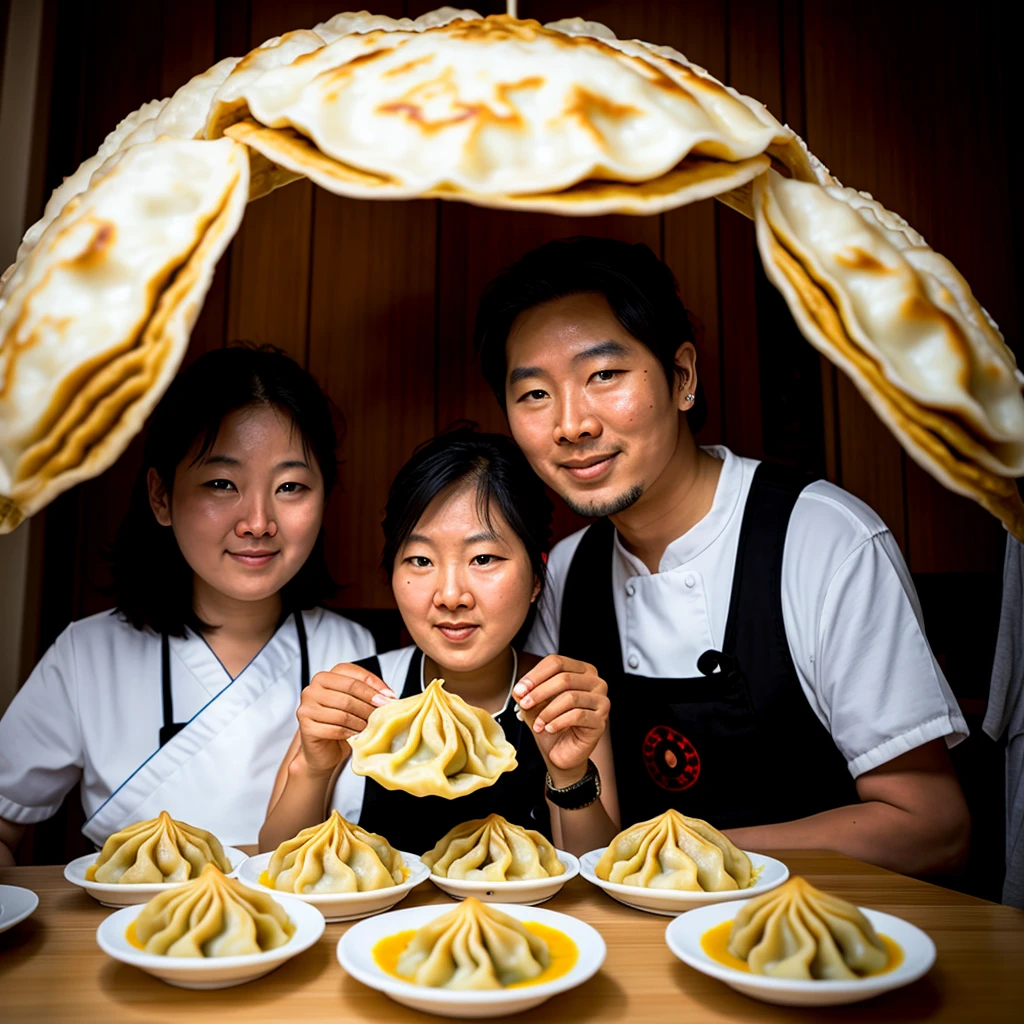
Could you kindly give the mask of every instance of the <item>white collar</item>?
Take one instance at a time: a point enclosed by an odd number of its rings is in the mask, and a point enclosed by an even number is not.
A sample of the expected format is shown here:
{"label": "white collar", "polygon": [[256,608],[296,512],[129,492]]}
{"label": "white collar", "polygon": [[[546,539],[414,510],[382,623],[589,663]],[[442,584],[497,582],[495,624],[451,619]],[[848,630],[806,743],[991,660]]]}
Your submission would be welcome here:
{"label": "white collar", "polygon": [[[724,446],[707,446],[702,450],[723,461],[711,508],[701,520],[667,546],[659,564],[659,573],[669,572],[681,567],[699,555],[719,539],[739,509],[743,480],[743,461]],[[617,531],[615,537],[615,551],[631,576],[652,576],[644,562],[625,548]]]}

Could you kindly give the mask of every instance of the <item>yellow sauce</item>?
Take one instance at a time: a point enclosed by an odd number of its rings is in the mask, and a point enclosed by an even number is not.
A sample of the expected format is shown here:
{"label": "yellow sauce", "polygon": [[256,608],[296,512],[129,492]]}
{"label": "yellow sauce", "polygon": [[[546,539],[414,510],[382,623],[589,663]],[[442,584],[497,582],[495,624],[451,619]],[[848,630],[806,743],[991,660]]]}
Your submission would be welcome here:
{"label": "yellow sauce", "polygon": [[[751,972],[747,962],[728,953],[728,945],[733,923],[727,920],[705,932],[701,938],[701,948],[709,958],[723,965],[745,973]],[[904,956],[902,948],[888,936],[878,935],[889,955],[889,959],[885,967],[864,977],[878,976],[893,971],[903,962]]]}
{"label": "yellow sauce", "polygon": [[129,944],[135,948],[144,951],[145,947],[143,943],[138,938],[136,930],[136,922],[133,920],[128,926],[125,932],[125,937]]}
{"label": "yellow sauce", "polygon": [[[544,940],[548,947],[551,959],[548,967],[534,978],[505,987],[515,989],[541,984],[554,980],[567,974],[577,962],[578,950],[574,941],[562,932],[536,922],[524,922],[524,927],[533,934]],[[407,930],[379,940],[372,949],[374,961],[384,972],[407,982],[412,982],[409,977],[398,972],[397,967],[398,960],[417,931]]]}

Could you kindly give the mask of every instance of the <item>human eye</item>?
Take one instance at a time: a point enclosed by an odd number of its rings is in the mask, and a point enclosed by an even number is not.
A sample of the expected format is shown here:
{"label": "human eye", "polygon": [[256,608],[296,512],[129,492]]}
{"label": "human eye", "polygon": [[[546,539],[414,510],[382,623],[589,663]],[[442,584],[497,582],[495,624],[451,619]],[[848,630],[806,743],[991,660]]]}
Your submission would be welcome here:
{"label": "human eye", "polygon": [[530,402],[534,402],[542,400],[547,397],[547,392],[542,389],[531,389],[523,394],[517,399],[517,403]]}
{"label": "human eye", "polygon": [[430,567],[431,563],[430,559],[428,557],[420,555],[415,555],[413,556],[409,556],[404,559],[404,563],[416,568],[425,568]]}
{"label": "human eye", "polygon": [[203,486],[216,491],[231,491],[236,489],[233,482],[224,478],[218,478],[207,482]]}
{"label": "human eye", "polygon": [[505,560],[503,557],[492,554],[480,554],[471,559],[471,564],[479,566],[486,566],[499,563]]}
{"label": "human eye", "polygon": [[306,485],[296,481],[289,481],[282,484],[277,488],[279,492],[287,494],[295,494],[309,489]]}
{"label": "human eye", "polygon": [[603,369],[593,373],[591,379],[601,382],[609,382],[622,375],[625,371],[614,369]]}

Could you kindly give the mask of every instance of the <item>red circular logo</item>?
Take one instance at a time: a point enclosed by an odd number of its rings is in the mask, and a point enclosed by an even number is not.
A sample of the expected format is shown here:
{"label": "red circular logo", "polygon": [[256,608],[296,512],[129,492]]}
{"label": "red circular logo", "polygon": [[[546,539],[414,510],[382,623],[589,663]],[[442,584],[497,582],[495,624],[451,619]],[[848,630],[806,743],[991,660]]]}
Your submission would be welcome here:
{"label": "red circular logo", "polygon": [[670,727],[662,725],[651,728],[645,739],[642,752],[645,765],[653,781],[663,789],[676,792],[688,789],[696,783],[700,774],[700,758],[693,744],[682,734]]}

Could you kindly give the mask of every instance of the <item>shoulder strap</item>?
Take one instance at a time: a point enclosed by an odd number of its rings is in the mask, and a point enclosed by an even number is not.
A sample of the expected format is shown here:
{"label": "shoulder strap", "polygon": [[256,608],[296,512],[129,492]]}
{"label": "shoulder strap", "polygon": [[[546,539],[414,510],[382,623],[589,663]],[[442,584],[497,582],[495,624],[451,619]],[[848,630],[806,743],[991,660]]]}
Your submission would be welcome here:
{"label": "shoulder strap", "polygon": [[306,688],[310,681],[310,671],[307,635],[301,610],[296,609],[294,614],[300,649],[300,691]]}

